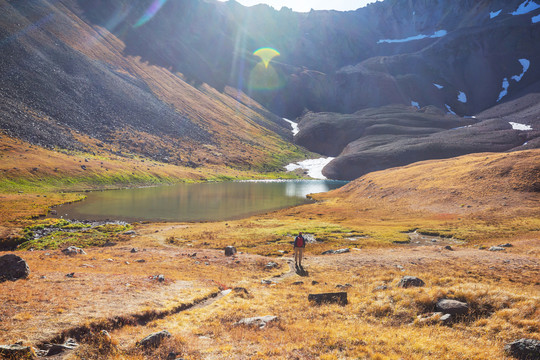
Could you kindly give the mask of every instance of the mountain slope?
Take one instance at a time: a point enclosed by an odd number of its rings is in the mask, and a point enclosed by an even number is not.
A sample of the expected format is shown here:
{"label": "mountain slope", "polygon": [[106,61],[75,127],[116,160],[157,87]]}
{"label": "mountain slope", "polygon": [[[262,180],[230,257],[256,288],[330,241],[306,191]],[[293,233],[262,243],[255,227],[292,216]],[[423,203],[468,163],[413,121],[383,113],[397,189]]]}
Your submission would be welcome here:
{"label": "mountain slope", "polygon": [[228,87],[221,93],[203,84],[196,88],[186,83],[180,76],[165,69],[145,64],[137,58],[123,56],[124,44],[105,29],[88,25],[73,12],[78,7],[71,1],[49,3],[45,1],[27,1],[13,2],[1,1],[0,30],[2,35],[0,63],[1,90],[0,127],[9,134],[43,146],[68,148],[93,152],[136,153],[158,160],[188,166],[216,165],[243,168],[278,169],[287,157],[299,157],[298,149],[291,145],[289,125],[241,93]]}

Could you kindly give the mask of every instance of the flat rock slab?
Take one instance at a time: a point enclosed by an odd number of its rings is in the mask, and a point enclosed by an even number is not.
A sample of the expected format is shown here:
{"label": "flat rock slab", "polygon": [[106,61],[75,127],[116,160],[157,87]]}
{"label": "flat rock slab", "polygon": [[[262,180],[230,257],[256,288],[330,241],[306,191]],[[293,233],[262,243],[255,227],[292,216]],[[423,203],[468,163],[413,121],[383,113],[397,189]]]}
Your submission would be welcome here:
{"label": "flat rock slab", "polygon": [[522,360],[536,360],[540,359],[540,341],[533,339],[520,339],[505,345],[505,351],[516,358]]}
{"label": "flat rock slab", "polygon": [[33,348],[28,346],[24,346],[17,344],[12,345],[0,345],[0,358],[5,359],[35,359],[36,354]]}
{"label": "flat rock slab", "polygon": [[30,271],[28,266],[26,262],[20,257],[16,255],[12,254],[7,254],[0,257],[0,283],[8,280],[13,281],[23,278],[28,278]]}
{"label": "flat rock slab", "polygon": [[62,250],[62,254],[63,253],[67,255],[76,255],[80,254],[81,255],[85,255],[86,253],[83,249],[73,246],[69,246],[69,247]]}
{"label": "flat rock slab", "polygon": [[313,294],[309,294],[308,296],[308,300],[316,303],[320,305],[320,304],[325,303],[336,303],[342,305],[348,305],[347,294],[346,292],[337,292],[335,293],[329,293]]}
{"label": "flat rock slab", "polygon": [[236,325],[256,326],[257,327],[261,329],[265,327],[268,323],[273,322],[278,320],[278,316],[269,315],[264,316],[247,318],[242,319],[235,324]]}

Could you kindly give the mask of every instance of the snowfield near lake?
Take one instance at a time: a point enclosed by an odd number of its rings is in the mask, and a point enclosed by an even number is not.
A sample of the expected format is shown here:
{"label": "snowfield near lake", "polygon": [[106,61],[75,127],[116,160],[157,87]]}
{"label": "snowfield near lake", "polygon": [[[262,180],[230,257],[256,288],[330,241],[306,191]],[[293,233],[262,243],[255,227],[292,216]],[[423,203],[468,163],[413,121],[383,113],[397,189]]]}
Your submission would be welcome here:
{"label": "snowfield near lake", "polygon": [[498,16],[502,11],[502,9],[497,11],[491,12],[490,13],[490,19],[492,19]]}
{"label": "snowfield near lake", "polygon": [[467,98],[466,94],[462,91],[460,91],[458,97],[458,101],[462,102],[463,103],[467,103]]}
{"label": "snowfield near lake", "polygon": [[540,8],[540,4],[539,6],[536,2],[530,0],[526,0],[521,4],[520,5],[517,10],[511,13],[511,15],[523,15]]}
{"label": "snowfield near lake", "polygon": [[525,73],[526,73],[530,66],[530,61],[527,59],[519,59],[518,61],[520,62],[523,68],[522,73],[519,75],[512,76],[512,79],[518,82],[522,79]]}
{"label": "snowfield near lake", "polygon": [[503,90],[500,92],[499,97],[497,100],[498,103],[503,97],[507,95],[509,86],[509,82],[507,78],[504,78],[502,84]]}
{"label": "snowfield near lake", "polygon": [[512,122],[509,122],[509,123],[512,127],[514,130],[529,131],[530,131],[534,129],[529,125]]}
{"label": "snowfield near lake", "polygon": [[327,158],[309,159],[297,163],[293,163],[289,164],[285,167],[287,171],[293,171],[297,169],[302,169],[307,170],[307,175],[315,179],[319,179],[323,180],[327,178],[322,174],[322,170],[328,163],[334,159],[332,156]]}

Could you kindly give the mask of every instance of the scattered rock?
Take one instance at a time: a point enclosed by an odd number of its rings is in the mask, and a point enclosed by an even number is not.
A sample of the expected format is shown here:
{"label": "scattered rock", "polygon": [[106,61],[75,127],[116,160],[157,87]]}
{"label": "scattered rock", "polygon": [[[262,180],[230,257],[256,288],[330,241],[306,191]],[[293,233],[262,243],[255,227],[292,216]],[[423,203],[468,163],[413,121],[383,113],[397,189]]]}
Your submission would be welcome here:
{"label": "scattered rock", "polygon": [[452,315],[450,314],[445,314],[439,318],[439,321],[443,323],[447,323],[451,321],[452,317]]}
{"label": "scattered rock", "polygon": [[448,245],[443,248],[450,251],[453,251],[453,248],[449,245]]}
{"label": "scattered rock", "polygon": [[408,244],[412,241],[408,240],[395,240],[391,243],[398,244]]}
{"label": "scattered rock", "polygon": [[336,252],[333,250],[326,250],[328,251],[324,251],[322,254],[322,255],[333,254]]}
{"label": "scattered rock", "polygon": [[308,296],[308,300],[314,302],[319,305],[323,303],[336,303],[342,305],[346,305],[348,302],[347,297],[347,293],[345,292],[339,292],[335,293],[331,293],[313,294],[309,294]]}
{"label": "scattered rock", "polygon": [[302,281],[295,281],[297,282],[293,282],[292,285],[302,285],[305,283]]}
{"label": "scattered rock", "polygon": [[3,359],[32,359],[36,357],[36,354],[33,348],[29,346],[24,346],[21,344],[14,344],[12,345],[0,345],[0,357]]}
{"label": "scattered rock", "polygon": [[274,282],[270,280],[263,279],[262,281],[261,279],[261,283],[267,285],[274,284]]}
{"label": "scattered rock", "polygon": [[137,259],[139,260],[135,260],[135,262],[140,263],[145,263],[145,260],[143,259]]}
{"label": "scattered rock", "polygon": [[87,167],[85,165],[81,165],[81,169],[86,170],[87,170]]}
{"label": "scattered rock", "polygon": [[28,278],[30,271],[27,263],[20,257],[16,255],[12,254],[7,254],[0,257],[0,283],[8,280],[15,281],[22,278]]}
{"label": "scattered rock", "polygon": [[132,248],[130,252],[132,253],[136,253],[140,251],[136,248]]}
{"label": "scattered rock", "polygon": [[497,246],[493,246],[489,248],[489,251],[504,251],[507,249],[504,247]]}
{"label": "scattered rock", "polygon": [[540,341],[533,339],[520,339],[505,345],[504,349],[507,353],[521,360],[536,360],[540,359]]}
{"label": "scattered rock", "polygon": [[75,277],[75,273],[73,272],[71,273],[69,273],[65,275],[66,277],[70,278],[74,278]]}
{"label": "scattered rock", "polygon": [[63,253],[66,255],[70,255],[70,256],[79,254],[82,255],[86,255],[86,253],[83,249],[75,247],[76,246],[69,246],[69,247],[62,250],[62,254]]}
{"label": "scattered rock", "polygon": [[237,253],[237,249],[233,246],[228,246],[226,247],[225,248],[225,256],[231,256]]}
{"label": "scattered rock", "polygon": [[508,243],[504,244],[498,245],[498,247],[509,248],[509,247],[513,247],[514,246],[510,243]]}
{"label": "scattered rock", "polygon": [[433,312],[435,313],[430,313],[419,315],[418,314],[417,319],[418,323],[428,325],[438,323],[445,323],[445,324],[450,322],[452,315],[448,314],[444,314],[441,312]]}
{"label": "scattered rock", "polygon": [[397,286],[400,287],[404,288],[415,287],[421,287],[425,285],[424,281],[416,277],[412,276],[405,276],[398,282]]}
{"label": "scattered rock", "polygon": [[265,327],[268,323],[273,322],[278,320],[278,316],[269,315],[265,315],[267,316],[256,317],[246,318],[242,319],[235,324],[236,325],[256,326],[257,327],[261,329]]}
{"label": "scattered rock", "polygon": [[451,299],[442,299],[437,302],[436,306],[436,310],[445,314],[458,315],[462,315],[468,313],[469,307],[467,303]]}
{"label": "scattered rock", "polygon": [[388,286],[384,284],[379,286],[378,286],[373,290],[374,292],[377,291],[387,290],[388,288]]}
{"label": "scattered rock", "polygon": [[156,275],[152,276],[152,277],[153,280],[157,280],[159,282],[164,282],[165,280],[165,276],[161,274],[160,275]]}
{"label": "scattered rock", "polygon": [[320,283],[319,282],[314,280],[312,281],[312,285],[316,285]]}
{"label": "scattered rock", "polygon": [[136,235],[136,231],[132,230],[131,230],[124,232],[123,235]]}
{"label": "scattered rock", "polygon": [[172,335],[166,330],[162,330],[162,331],[151,334],[146,337],[140,341],[138,343],[139,346],[143,348],[153,348],[157,347],[162,343],[165,338],[170,338]]}
{"label": "scattered rock", "polygon": [[336,285],[336,288],[343,289],[347,289],[351,287],[352,287],[352,285],[348,283],[342,285],[340,284]]}
{"label": "scattered rock", "polygon": [[73,350],[79,346],[79,344],[73,339],[69,338],[63,343],[65,344],[51,344],[49,349],[47,352],[46,356],[53,356],[64,352],[69,350]]}
{"label": "scattered rock", "polygon": [[346,249],[341,249],[334,251],[334,254],[338,254],[349,253],[350,251],[350,249],[348,248],[344,248]]}
{"label": "scattered rock", "polygon": [[50,210],[50,215],[56,216],[57,214],[57,210]]}
{"label": "scattered rock", "polygon": [[268,269],[273,269],[278,267],[279,265],[277,263],[273,262],[268,262],[270,263],[266,264],[265,268]]}

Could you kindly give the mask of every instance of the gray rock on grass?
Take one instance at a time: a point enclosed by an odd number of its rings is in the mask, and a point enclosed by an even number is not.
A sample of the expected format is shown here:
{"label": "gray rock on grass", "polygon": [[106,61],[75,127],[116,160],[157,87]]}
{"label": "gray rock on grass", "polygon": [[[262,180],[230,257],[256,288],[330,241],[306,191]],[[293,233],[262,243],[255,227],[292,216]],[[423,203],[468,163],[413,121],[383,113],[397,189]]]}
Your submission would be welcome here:
{"label": "gray rock on grass", "polygon": [[18,343],[19,344],[7,345],[0,345],[0,358],[5,359],[34,359],[36,356],[35,350],[29,346],[24,346]]}
{"label": "gray rock on grass", "polygon": [[78,254],[82,255],[86,255],[86,253],[83,249],[73,246],[69,246],[69,247],[62,250],[62,254],[63,253],[67,255],[78,255]]}
{"label": "gray rock on grass", "polygon": [[225,248],[225,256],[232,256],[237,253],[237,249],[233,246],[228,246],[226,247]]}
{"label": "gray rock on grass", "polygon": [[516,358],[522,360],[536,360],[540,359],[540,341],[533,339],[520,339],[507,344],[504,348],[507,353]]}
{"label": "gray rock on grass", "polygon": [[247,318],[244,318],[234,324],[237,325],[255,326],[261,329],[265,327],[268,323],[273,322],[278,320],[278,316],[268,315],[264,316]]}
{"label": "gray rock on grass", "polygon": [[397,286],[400,287],[404,288],[415,287],[421,287],[425,285],[424,281],[416,277],[412,276],[405,276],[398,282]]}
{"label": "gray rock on grass", "polygon": [[451,299],[442,299],[437,302],[436,306],[436,310],[445,314],[456,315],[462,315],[468,313],[469,307],[467,303]]}
{"label": "gray rock on grass", "polygon": [[172,335],[166,330],[162,330],[162,331],[154,333],[151,334],[146,337],[138,342],[138,345],[143,348],[155,348],[160,346],[163,341],[164,340],[171,337]]}
{"label": "gray rock on grass", "polygon": [[29,267],[25,260],[18,256],[13,254],[7,254],[0,257],[0,283],[8,280],[13,281],[24,278],[28,278],[30,271]]}

